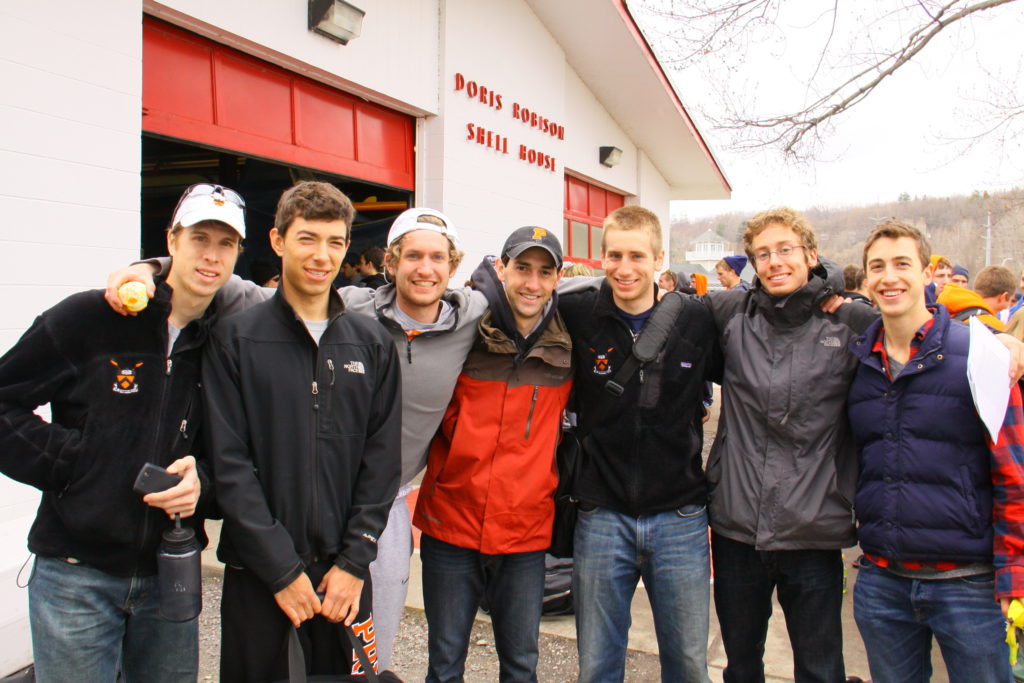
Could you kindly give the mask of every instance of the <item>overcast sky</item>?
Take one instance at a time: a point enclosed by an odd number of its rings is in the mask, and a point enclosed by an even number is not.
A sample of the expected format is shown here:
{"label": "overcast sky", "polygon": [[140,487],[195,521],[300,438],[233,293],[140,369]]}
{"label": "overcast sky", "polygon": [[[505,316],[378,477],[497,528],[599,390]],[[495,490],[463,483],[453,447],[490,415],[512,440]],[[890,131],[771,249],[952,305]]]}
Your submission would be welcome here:
{"label": "overcast sky", "polygon": [[[821,11],[832,6],[819,0],[784,0],[785,13],[779,16],[778,28],[764,31],[741,65],[735,55],[710,55],[702,66],[670,74],[688,110],[697,122],[733,186],[731,201],[673,202],[673,215],[693,218],[731,211],[751,212],[785,203],[794,207],[862,205],[896,200],[900,194],[942,196],[1024,185],[1024,147],[1020,138],[1004,145],[993,138],[965,153],[951,139],[979,126],[976,111],[986,110],[977,101],[1001,95],[1008,88],[1024,85],[1021,47],[1024,43],[1024,1],[974,15],[957,30],[947,29],[908,64],[848,113],[837,119],[818,159],[804,166],[785,161],[775,149],[752,154],[730,150],[728,134],[715,128],[701,111],[723,113],[722,96],[707,86],[710,79],[723,84],[728,92],[756,107],[760,113],[799,108],[813,93],[807,84],[832,24],[831,13]],[[831,42],[840,57],[849,54],[852,40],[860,51],[885,44],[908,24],[913,15],[872,22],[874,0],[862,0],[851,10],[858,16],[842,15]],[[634,2],[630,5],[658,53],[665,57],[674,49],[671,42],[658,35],[671,28],[671,22],[650,20]],[[823,85],[838,82],[823,65]],[[882,0],[881,7],[894,7],[892,0]],[[672,0],[642,0],[646,3]]]}

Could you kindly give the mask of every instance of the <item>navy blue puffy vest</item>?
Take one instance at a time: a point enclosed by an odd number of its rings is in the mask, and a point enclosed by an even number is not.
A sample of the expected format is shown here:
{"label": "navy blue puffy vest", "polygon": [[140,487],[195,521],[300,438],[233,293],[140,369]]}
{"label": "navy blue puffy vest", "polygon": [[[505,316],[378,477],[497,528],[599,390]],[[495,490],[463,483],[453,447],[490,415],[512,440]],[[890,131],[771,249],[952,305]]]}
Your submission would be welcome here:
{"label": "navy blue puffy vest", "polygon": [[893,383],[885,376],[879,356],[870,352],[882,321],[878,321],[849,345],[861,361],[850,389],[848,411],[859,454],[860,472],[855,502],[859,544],[864,551],[894,560],[972,562],[992,562],[992,487],[989,451],[982,424],[975,411],[966,374],[969,328],[951,321],[945,307],[938,306],[935,321],[919,350]]}

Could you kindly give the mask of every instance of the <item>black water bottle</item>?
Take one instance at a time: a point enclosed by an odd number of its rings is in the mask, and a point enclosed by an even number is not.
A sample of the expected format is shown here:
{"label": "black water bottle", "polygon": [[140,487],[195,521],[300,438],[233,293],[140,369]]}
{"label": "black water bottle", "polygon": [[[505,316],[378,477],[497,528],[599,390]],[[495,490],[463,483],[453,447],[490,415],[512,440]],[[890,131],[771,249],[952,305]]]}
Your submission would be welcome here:
{"label": "black water bottle", "polygon": [[181,526],[180,516],[176,514],[174,527],[165,531],[162,535],[162,542],[158,550],[158,577],[160,593],[160,616],[169,621],[176,622],[190,621],[199,615],[202,605],[201,582],[201,563],[200,548],[193,529]]}

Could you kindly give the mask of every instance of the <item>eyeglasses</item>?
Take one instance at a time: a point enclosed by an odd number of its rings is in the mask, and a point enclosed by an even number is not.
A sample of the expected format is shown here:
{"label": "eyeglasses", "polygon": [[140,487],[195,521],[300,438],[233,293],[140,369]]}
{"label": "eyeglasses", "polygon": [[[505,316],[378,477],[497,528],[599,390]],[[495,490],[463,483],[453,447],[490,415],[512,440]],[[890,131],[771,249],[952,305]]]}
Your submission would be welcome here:
{"label": "eyeglasses", "polygon": [[246,208],[245,200],[236,191],[217,184],[205,183],[198,183],[188,187],[179,200],[172,215],[176,217],[183,203],[189,199],[194,197],[205,196],[213,196],[216,200],[218,195],[224,200],[229,201],[239,207],[244,212]]}
{"label": "eyeglasses", "polygon": [[767,263],[773,254],[778,256],[781,260],[786,260],[793,256],[794,252],[798,249],[806,249],[805,245],[784,245],[773,251],[761,251],[754,254],[754,259],[759,263]]}

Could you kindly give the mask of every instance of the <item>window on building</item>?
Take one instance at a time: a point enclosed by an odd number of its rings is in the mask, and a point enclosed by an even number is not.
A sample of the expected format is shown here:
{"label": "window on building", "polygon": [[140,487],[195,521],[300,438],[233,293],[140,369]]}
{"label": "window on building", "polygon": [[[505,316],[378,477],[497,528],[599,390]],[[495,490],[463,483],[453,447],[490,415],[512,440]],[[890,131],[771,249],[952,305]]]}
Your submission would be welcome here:
{"label": "window on building", "polygon": [[624,196],[597,186],[572,176],[565,175],[565,199],[563,229],[563,244],[566,260],[587,264],[596,269],[601,269],[601,245],[603,220],[607,215],[624,204]]}

